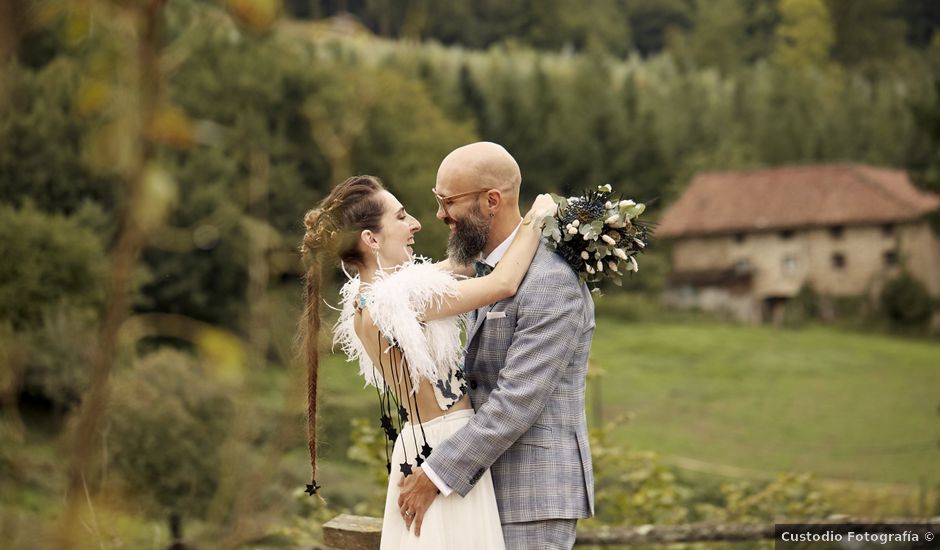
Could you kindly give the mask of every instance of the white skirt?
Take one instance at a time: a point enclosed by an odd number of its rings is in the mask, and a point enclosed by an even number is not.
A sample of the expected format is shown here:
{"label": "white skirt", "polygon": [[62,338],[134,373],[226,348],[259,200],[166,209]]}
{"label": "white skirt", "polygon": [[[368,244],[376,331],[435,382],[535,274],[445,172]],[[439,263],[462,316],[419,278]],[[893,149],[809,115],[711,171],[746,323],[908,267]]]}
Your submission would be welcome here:
{"label": "white skirt", "polygon": [[[381,550],[504,550],[505,546],[490,472],[488,468],[465,498],[454,492],[446,497],[438,495],[425,514],[420,537],[415,536],[413,524],[411,530],[407,529],[398,508],[399,482],[403,475],[398,467],[405,459],[407,450],[408,462],[414,466],[416,452],[410,422],[402,426],[402,433],[396,441],[391,462],[392,470],[389,481],[383,523]],[[474,413],[471,409],[451,412],[422,424],[429,445],[433,448],[467,424]],[[420,425],[414,425],[420,446]]]}

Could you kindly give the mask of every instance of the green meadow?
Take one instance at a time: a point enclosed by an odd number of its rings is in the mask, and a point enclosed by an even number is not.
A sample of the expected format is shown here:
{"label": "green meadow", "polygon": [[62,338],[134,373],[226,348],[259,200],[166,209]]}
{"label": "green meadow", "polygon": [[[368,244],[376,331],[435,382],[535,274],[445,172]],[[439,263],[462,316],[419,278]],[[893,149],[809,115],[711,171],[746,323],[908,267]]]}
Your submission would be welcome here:
{"label": "green meadow", "polygon": [[757,476],[783,471],[813,472],[818,477],[861,481],[933,485],[940,482],[940,343],[882,335],[857,333],[817,326],[795,330],[710,323],[632,324],[599,317],[592,352],[592,367],[599,377],[592,382],[588,406],[592,422],[625,419],[612,431],[618,442],[631,448],[656,451],[674,465],[702,463],[703,469]]}

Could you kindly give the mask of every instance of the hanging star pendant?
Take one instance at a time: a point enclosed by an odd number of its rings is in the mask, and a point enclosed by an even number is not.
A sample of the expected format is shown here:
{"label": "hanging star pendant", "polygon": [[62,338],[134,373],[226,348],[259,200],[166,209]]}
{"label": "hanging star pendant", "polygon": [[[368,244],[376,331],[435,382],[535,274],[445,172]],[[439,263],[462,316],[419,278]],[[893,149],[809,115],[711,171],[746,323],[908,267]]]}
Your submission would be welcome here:
{"label": "hanging star pendant", "polygon": [[405,462],[401,464],[400,465],[400,470],[402,474],[406,477],[410,475],[412,475],[412,467],[409,463]]}
{"label": "hanging star pendant", "polygon": [[400,420],[404,422],[408,420],[408,413],[406,409],[402,406],[399,407],[399,412]]}
{"label": "hanging star pendant", "polygon": [[306,488],[305,491],[308,495],[313,496],[316,494],[321,487],[317,484],[315,480],[310,484],[306,484]]}
{"label": "hanging star pendant", "polygon": [[415,461],[416,459],[416,465],[417,467],[421,467],[424,462],[424,459],[419,455],[417,455]]}
{"label": "hanging star pendant", "polygon": [[382,428],[387,431],[392,428],[392,424],[391,417],[385,414],[383,414],[380,419]]}
{"label": "hanging star pendant", "polygon": [[397,431],[392,427],[390,427],[385,430],[386,437],[391,441],[394,442],[396,439],[398,435]]}
{"label": "hanging star pendant", "polygon": [[426,441],[422,447],[422,453],[425,458],[429,457],[432,451],[432,448]]}

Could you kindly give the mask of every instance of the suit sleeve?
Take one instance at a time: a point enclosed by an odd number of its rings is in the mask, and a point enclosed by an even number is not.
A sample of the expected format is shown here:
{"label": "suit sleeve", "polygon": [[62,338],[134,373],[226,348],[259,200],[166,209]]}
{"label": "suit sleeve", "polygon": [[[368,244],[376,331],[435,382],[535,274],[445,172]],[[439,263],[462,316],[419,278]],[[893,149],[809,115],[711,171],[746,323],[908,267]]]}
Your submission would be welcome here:
{"label": "suit sleeve", "polygon": [[518,295],[519,304],[515,328],[504,366],[500,371],[496,387],[467,425],[436,447],[427,461],[437,476],[461,496],[465,496],[484,472],[523,434],[528,431],[539,417],[570,362],[584,326],[583,297],[576,275],[570,269],[542,272],[527,284],[528,289]]}

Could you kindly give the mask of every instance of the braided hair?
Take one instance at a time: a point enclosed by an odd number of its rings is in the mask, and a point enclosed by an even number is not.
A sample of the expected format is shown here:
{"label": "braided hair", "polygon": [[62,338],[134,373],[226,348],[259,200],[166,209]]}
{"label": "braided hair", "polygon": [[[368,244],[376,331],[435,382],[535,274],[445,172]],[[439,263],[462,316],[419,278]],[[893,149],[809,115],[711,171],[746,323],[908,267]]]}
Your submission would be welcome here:
{"label": "braided hair", "polygon": [[304,306],[299,331],[299,338],[307,369],[307,436],[311,468],[311,481],[306,490],[310,495],[315,495],[320,487],[316,482],[317,469],[317,386],[319,361],[320,301],[320,288],[324,263],[339,261],[357,268],[363,265],[364,256],[358,245],[360,233],[366,229],[379,234],[385,207],[379,193],[385,189],[382,183],[377,177],[363,175],[349,178],[337,186],[320,203],[317,207],[308,211],[304,217],[305,232],[300,249],[306,269],[304,281]]}

